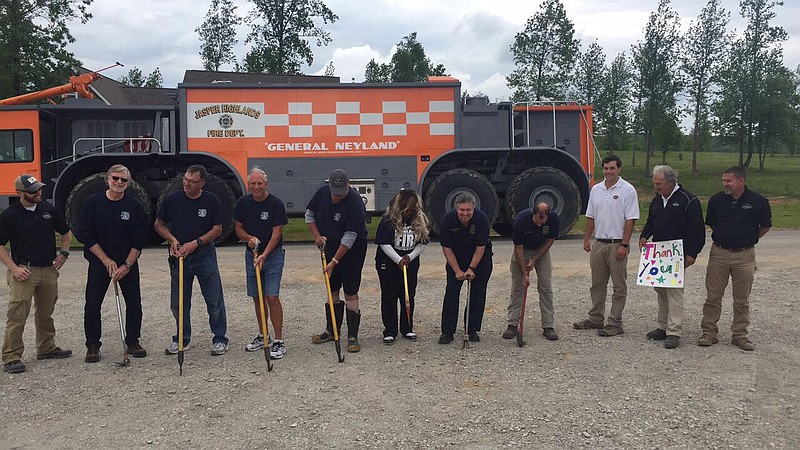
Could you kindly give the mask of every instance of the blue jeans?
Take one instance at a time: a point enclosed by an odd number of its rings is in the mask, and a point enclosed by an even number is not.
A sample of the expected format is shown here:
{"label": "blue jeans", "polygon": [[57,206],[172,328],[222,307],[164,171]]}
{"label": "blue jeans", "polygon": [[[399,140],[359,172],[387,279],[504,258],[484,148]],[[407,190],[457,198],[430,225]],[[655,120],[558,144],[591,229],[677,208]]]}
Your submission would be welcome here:
{"label": "blue jeans", "polygon": [[[228,340],[226,336],[227,322],[222,286],[218,266],[215,247],[212,243],[201,247],[184,259],[184,346],[191,341],[191,327],[190,316],[193,281],[196,276],[199,283],[201,291],[206,303],[211,331],[214,335],[213,343],[221,342],[227,344]],[[179,314],[179,267],[177,263],[171,270],[171,309],[176,321],[176,330],[178,326]],[[179,340],[176,333],[172,338],[174,343]]]}
{"label": "blue jeans", "polygon": [[[285,249],[281,246],[266,257],[261,268],[262,289],[265,296],[279,297],[281,279],[285,261]],[[257,286],[256,271],[253,262],[253,251],[248,247],[245,252],[245,265],[247,292],[248,297],[257,298],[259,295]]]}

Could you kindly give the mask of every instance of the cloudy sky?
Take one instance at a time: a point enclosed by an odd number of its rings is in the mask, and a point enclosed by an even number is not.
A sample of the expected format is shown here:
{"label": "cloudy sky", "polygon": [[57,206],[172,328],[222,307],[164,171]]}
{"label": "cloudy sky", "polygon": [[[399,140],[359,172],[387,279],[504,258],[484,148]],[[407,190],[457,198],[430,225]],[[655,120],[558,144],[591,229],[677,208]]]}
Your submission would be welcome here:
{"label": "cloudy sky", "polygon": [[[325,26],[333,40],[327,47],[314,47],[314,64],[303,69],[306,74],[322,74],[327,63],[333,59],[336,74],[343,81],[363,81],[364,67],[371,58],[384,63],[390,60],[394,45],[414,30],[432,62],[444,64],[450,74],[461,80],[463,88],[471,92],[480,91],[495,99],[511,95],[504,78],[515,68],[509,48],[516,33],[523,30],[526,20],[539,10],[539,0],[325,0],[326,5],[339,16],[339,21]],[[137,66],[146,74],[159,66],[167,88],[181,83],[185,69],[203,69],[199,53],[200,43],[195,29],[201,24],[211,0],[95,0],[90,9],[94,17],[87,24],[71,23],[70,28],[77,41],[69,48],[87,68],[98,69],[120,61],[127,67],[108,70],[105,75],[116,79],[126,74],[128,69]],[[596,39],[606,52],[609,62],[620,52],[630,53],[630,46],[642,38],[649,13],[657,8],[658,0],[562,0],[584,48]],[[785,64],[792,69],[800,65],[800,22],[795,20],[800,14],[800,1],[790,0],[777,9],[778,16],[772,24],[783,26],[791,38],[783,44]],[[673,0],[672,6],[679,14],[685,28],[706,3],[700,0]],[[747,26],[739,15],[738,0],[722,0],[723,5],[731,14],[731,27],[741,31]],[[239,42],[236,52],[239,59],[247,52],[244,42],[248,29],[244,25],[238,31]],[[246,0],[234,0],[239,15],[245,15],[252,7]]]}

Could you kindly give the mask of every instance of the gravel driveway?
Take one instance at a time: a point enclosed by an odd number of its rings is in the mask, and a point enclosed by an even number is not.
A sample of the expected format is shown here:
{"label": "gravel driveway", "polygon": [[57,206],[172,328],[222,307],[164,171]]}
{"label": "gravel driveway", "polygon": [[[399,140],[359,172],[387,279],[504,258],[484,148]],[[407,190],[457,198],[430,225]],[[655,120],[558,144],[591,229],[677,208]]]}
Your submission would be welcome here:
{"label": "gravel driveway", "polygon": [[[361,353],[351,354],[339,365],[332,344],[312,345],[309,336],[323,328],[324,285],[320,273],[318,251],[310,244],[289,245],[282,289],[288,354],[266,374],[263,352],[245,353],[244,346],[257,333],[251,300],[245,296],[241,246],[219,249],[228,315],[230,347],[226,356],[211,357],[207,316],[196,284],[192,316],[195,334],[180,378],[175,358],[162,354],[174,327],[168,304],[169,289],[165,249],[146,249],[142,261],[144,319],[142,343],[150,354],[122,369],[113,364],[121,355],[112,290],[103,305],[104,343],[101,363],[84,364],[83,311],[86,263],[77,251],[60,274],[61,295],[55,314],[59,345],[76,353],[71,359],[36,361],[32,317],[25,332],[27,374],[0,376],[0,448],[499,448],[503,447],[544,448],[800,448],[800,389],[797,302],[800,263],[793,249],[800,240],[799,231],[772,231],[757,248],[759,266],[751,302],[751,335],[757,351],[743,352],[730,344],[731,301],[729,291],[724,303],[719,344],[709,348],[696,347],[704,295],[704,274],[710,238],[695,267],[687,272],[685,336],[679,349],[667,350],[643,336],[655,326],[656,298],[652,289],[636,286],[630,275],[624,335],[610,338],[571,329],[572,321],[583,319],[589,307],[588,259],[579,237],[557,241],[553,248],[556,324],[561,340],[550,342],[540,335],[538,306],[533,288],[528,300],[526,347],[502,339],[509,288],[510,241],[494,241],[495,265],[480,342],[462,351],[458,334],[454,345],[438,345],[441,300],[444,292],[444,259],[437,243],[423,253],[416,315],[418,342],[401,340],[392,346],[382,344],[378,285],[371,248],[363,271]],[[0,325],[5,323],[8,289],[0,286]],[[637,260],[629,259],[629,274],[633,273]]]}

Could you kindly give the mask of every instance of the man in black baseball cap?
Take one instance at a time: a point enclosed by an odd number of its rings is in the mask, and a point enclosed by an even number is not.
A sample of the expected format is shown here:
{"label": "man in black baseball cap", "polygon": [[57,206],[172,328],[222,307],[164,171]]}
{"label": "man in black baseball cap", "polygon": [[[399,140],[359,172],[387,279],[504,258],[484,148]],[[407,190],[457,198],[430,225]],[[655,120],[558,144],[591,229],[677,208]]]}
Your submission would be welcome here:
{"label": "man in black baseball cap", "polygon": [[32,175],[28,174],[21,174],[15,181],[15,189],[21,192],[25,192],[29,194],[34,194],[45,186],[45,184],[41,182]]}

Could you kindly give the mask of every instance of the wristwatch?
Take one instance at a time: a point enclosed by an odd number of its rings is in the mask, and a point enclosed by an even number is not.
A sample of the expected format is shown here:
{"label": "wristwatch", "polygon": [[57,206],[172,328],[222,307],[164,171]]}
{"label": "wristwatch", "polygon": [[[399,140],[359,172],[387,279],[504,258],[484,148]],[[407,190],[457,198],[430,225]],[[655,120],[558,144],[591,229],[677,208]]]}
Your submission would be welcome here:
{"label": "wristwatch", "polygon": [[620,245],[625,248],[629,248],[629,244],[625,243],[621,243]]}
{"label": "wristwatch", "polygon": [[204,242],[203,241],[201,238],[197,238],[196,241],[196,242],[198,246],[198,247],[203,245]]}
{"label": "wristwatch", "polygon": [[66,258],[68,258],[70,254],[71,253],[67,250],[61,249],[59,252],[60,254]]}
{"label": "wristwatch", "polygon": [[124,264],[126,268],[131,269],[135,263],[134,262],[125,261],[125,263]]}

